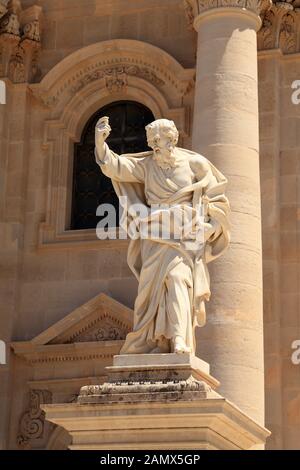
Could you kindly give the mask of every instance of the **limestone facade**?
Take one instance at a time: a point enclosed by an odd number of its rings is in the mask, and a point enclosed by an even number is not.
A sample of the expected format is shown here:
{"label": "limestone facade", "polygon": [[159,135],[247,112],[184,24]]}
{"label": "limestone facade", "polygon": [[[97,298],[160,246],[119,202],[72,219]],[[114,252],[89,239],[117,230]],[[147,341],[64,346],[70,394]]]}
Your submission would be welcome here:
{"label": "limestone facade", "polygon": [[[230,197],[233,207],[233,245],[212,272],[213,303],[209,307],[207,327],[198,331],[198,355],[210,364],[214,375],[223,385],[226,394],[251,415],[251,396],[257,398],[260,418],[272,433],[267,442],[267,448],[282,449],[300,448],[300,366],[291,362],[293,340],[300,340],[300,208],[300,105],[291,100],[300,76],[300,2],[243,1],[241,6],[249,13],[240,18],[234,1],[184,0],[1,0],[0,5],[0,78],[6,86],[6,105],[0,105],[0,296],[0,339],[6,343],[7,364],[0,366],[0,448],[36,448],[60,449],[69,447],[70,439],[66,431],[46,421],[39,405],[50,403],[73,403],[81,386],[105,382],[104,368],[111,364],[131,326],[132,308],[138,286],[126,263],[127,240],[98,240],[94,230],[70,230],[74,148],[90,116],[107,104],[123,100],[136,101],[148,107],[155,117],[173,119],[180,132],[180,145],[202,152],[216,163],[229,179]],[[218,42],[227,35],[229,55],[206,53],[205,47]],[[208,19],[208,11],[232,8],[239,22],[224,19],[230,10]],[[213,29],[195,21],[199,14],[215,24]],[[210,90],[205,80],[205,72],[211,71]],[[216,75],[222,65],[223,80],[217,82]],[[238,63],[230,62],[234,53],[240,53]],[[235,43],[229,40],[242,24]],[[227,122],[223,109],[236,118]],[[245,77],[244,85],[238,86],[240,76]],[[249,123],[241,130],[238,122]],[[215,104],[218,113],[209,114]],[[216,103],[217,85],[220,92]]]}

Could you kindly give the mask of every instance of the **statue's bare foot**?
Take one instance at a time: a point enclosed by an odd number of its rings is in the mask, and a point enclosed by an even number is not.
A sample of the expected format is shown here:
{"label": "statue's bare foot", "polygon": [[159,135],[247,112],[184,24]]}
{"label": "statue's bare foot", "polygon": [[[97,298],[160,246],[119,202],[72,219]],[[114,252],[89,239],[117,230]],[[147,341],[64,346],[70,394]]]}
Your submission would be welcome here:
{"label": "statue's bare foot", "polygon": [[178,354],[191,353],[191,348],[186,345],[184,339],[180,336],[176,336],[173,341],[173,347],[174,353]]}
{"label": "statue's bare foot", "polygon": [[171,352],[170,351],[170,347],[169,340],[163,337],[157,341],[157,345],[154,350],[151,351],[151,353],[158,354],[162,354]]}

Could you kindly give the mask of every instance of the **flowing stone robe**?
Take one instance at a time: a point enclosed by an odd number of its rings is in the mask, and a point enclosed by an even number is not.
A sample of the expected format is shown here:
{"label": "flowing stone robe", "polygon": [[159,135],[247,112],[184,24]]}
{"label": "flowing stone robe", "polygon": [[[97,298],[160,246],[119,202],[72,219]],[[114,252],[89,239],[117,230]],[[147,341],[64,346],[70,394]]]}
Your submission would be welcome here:
{"label": "flowing stone robe", "polygon": [[[187,150],[176,148],[176,167],[170,170],[163,170],[154,159],[152,151],[136,154],[116,155],[106,145],[105,157],[100,161],[96,150],[96,160],[104,174],[111,178],[117,196],[127,196],[127,205],[126,209],[129,222],[134,221],[139,234],[130,240],[127,259],[129,266],[139,282],[138,294],[134,305],[134,331],[128,334],[120,354],[149,353],[156,348],[158,340],[162,338],[170,340],[177,335],[182,336],[188,346],[195,353],[195,327],[204,325],[206,320],[205,303],[210,297],[210,284],[207,264],[221,255],[229,244],[229,203],[224,194],[227,180],[205,157]],[[188,243],[194,240],[195,233],[180,240],[172,233],[170,239],[142,238],[143,229],[155,219],[161,226],[163,222],[150,212],[150,205],[163,205],[160,207],[176,208],[190,215],[202,204],[205,208],[205,220],[215,222],[216,230],[205,243],[191,250]],[[142,204],[147,211],[147,217],[138,217],[132,204]]]}

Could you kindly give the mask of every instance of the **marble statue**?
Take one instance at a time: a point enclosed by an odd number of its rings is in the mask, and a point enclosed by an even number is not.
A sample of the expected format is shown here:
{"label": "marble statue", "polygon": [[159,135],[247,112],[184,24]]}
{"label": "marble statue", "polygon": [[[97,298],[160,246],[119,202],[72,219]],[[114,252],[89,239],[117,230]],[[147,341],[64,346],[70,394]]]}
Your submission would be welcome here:
{"label": "marble statue", "polygon": [[[205,303],[210,297],[210,284],[207,264],[221,255],[229,244],[229,204],[225,194],[227,180],[204,156],[188,150],[176,147],[179,135],[174,122],[164,119],[157,120],[146,127],[148,145],[153,150],[135,154],[118,155],[109,149],[106,140],[111,131],[108,118],[99,119],[95,129],[96,159],[103,173],[111,179],[118,197],[127,197],[128,218],[135,219],[138,228],[152,223],[155,212],[156,223],[163,225],[162,211],[169,216],[172,221],[169,238],[151,237],[151,229],[149,237],[135,237],[130,240],[128,252],[128,263],[139,282],[138,293],[134,308],[134,330],[128,334],[120,354],[171,353],[195,353],[195,327],[204,325],[206,320]],[[172,213],[175,209],[185,216],[193,221],[190,231],[181,238],[175,236],[177,219]],[[139,204],[147,209],[148,217],[139,220],[136,211],[131,211],[131,206]],[[194,243],[199,229],[203,235],[202,242]],[[203,209],[201,217],[196,217],[199,206]],[[152,212],[152,205],[157,209]]]}

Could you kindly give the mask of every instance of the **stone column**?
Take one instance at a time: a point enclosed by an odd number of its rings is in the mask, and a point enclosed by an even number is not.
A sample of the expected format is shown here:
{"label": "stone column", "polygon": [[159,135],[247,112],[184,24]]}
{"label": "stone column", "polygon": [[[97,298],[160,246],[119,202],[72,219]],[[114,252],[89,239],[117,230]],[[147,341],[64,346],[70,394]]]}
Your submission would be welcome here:
{"label": "stone column", "polygon": [[227,194],[232,205],[232,239],[230,248],[225,256],[210,265],[212,296],[208,309],[208,325],[198,332],[198,346],[197,355],[210,363],[213,375],[221,382],[220,393],[260,423],[264,423],[264,367],[263,344],[262,279],[260,175],[259,168],[258,97],[257,76],[257,43],[256,34],[261,24],[260,15],[261,2],[254,0],[189,0],[187,4],[189,16],[194,18],[193,25],[198,33],[197,68],[193,130],[193,149],[204,155],[223,172],[229,181]]}

